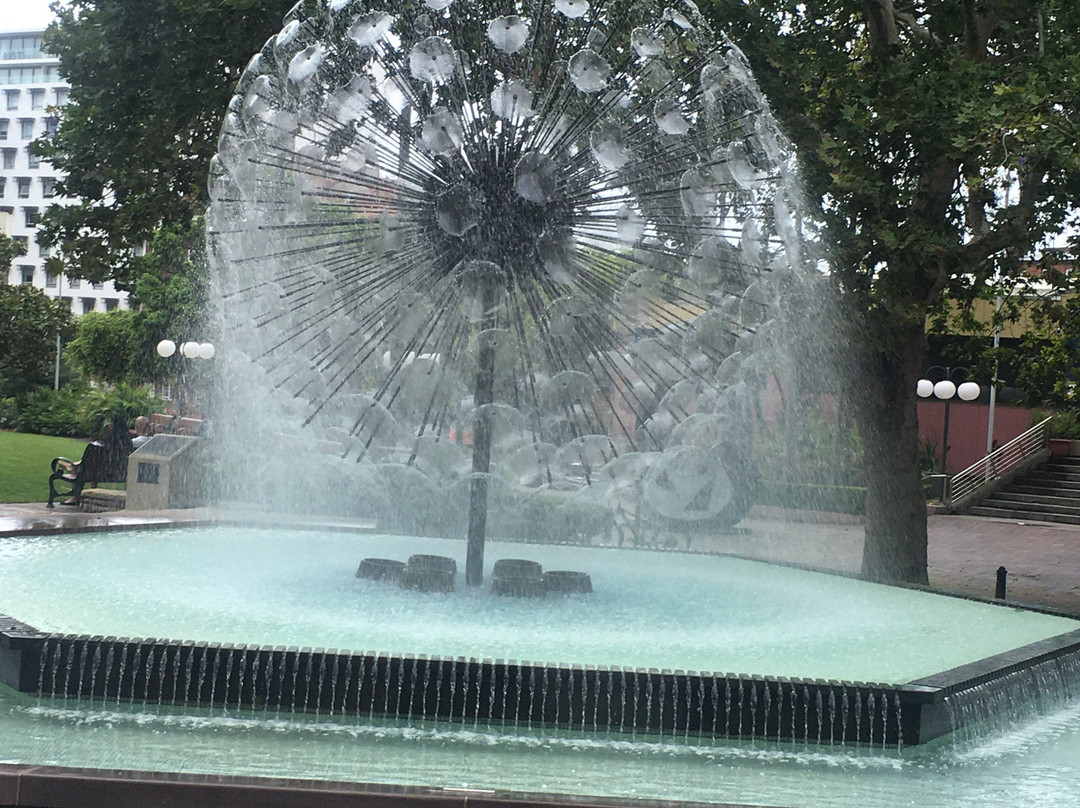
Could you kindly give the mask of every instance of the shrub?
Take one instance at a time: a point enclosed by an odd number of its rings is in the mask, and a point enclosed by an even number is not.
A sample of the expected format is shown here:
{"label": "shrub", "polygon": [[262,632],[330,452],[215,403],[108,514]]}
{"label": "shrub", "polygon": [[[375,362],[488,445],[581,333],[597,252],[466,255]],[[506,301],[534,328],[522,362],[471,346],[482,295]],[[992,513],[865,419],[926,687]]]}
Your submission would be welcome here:
{"label": "shrub", "polygon": [[138,415],[146,415],[161,409],[164,403],[148,389],[121,384],[114,387],[93,389],[79,388],[64,388],[58,391],[47,388],[38,388],[3,401],[13,403],[0,406],[0,424],[22,432],[65,437],[101,437],[114,413],[122,413],[130,426]]}
{"label": "shrub", "polygon": [[81,414],[82,391],[70,387],[56,391],[49,388],[36,388],[16,396],[14,400],[14,414],[10,417],[11,425],[16,431],[63,437],[79,437],[87,434]]}

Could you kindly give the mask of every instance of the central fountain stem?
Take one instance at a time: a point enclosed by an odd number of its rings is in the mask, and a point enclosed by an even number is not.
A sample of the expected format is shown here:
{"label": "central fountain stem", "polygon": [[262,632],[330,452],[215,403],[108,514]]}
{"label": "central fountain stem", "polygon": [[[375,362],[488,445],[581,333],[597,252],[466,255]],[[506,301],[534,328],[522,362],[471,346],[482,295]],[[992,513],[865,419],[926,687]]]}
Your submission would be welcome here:
{"label": "central fountain stem", "polygon": [[495,363],[495,341],[484,336],[495,324],[495,311],[497,287],[493,279],[485,283],[481,294],[483,307],[483,328],[480,339],[474,393],[476,416],[473,432],[473,455],[466,562],[466,585],[477,586],[482,584],[488,501],[488,478],[490,463],[492,428],[490,405],[494,399]]}

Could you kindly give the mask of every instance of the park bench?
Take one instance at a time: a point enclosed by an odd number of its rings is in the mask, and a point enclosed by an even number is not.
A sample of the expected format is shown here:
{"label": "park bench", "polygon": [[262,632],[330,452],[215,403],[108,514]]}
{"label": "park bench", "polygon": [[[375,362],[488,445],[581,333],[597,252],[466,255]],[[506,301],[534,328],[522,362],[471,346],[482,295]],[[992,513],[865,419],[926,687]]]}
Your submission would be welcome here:
{"label": "park bench", "polygon": [[53,458],[51,466],[52,473],[49,479],[50,496],[46,507],[52,508],[57,498],[68,497],[62,504],[78,505],[81,501],[83,489],[89,484],[91,488],[102,482],[126,482],[128,459],[131,449],[130,444],[111,447],[107,447],[99,443],[89,443],[86,448],[80,461],[76,462],[64,457]]}

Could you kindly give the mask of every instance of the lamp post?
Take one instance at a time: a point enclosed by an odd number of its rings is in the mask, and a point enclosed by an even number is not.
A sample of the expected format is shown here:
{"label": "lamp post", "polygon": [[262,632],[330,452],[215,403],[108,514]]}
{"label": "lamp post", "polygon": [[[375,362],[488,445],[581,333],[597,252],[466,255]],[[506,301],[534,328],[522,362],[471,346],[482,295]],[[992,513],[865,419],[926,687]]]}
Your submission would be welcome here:
{"label": "lamp post", "polygon": [[979,397],[981,390],[977,383],[966,380],[970,371],[964,367],[951,367],[933,366],[927,369],[926,376],[940,376],[936,382],[927,377],[917,381],[917,395],[922,398],[934,397],[945,402],[942,444],[942,473],[947,475],[947,461],[950,406],[952,399],[957,396],[964,401],[973,401]]}

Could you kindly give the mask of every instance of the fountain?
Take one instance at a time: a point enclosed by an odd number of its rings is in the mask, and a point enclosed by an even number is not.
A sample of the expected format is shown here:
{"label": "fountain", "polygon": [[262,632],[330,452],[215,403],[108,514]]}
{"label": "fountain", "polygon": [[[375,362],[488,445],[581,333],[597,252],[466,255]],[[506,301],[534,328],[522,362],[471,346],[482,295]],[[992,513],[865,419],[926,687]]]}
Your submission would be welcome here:
{"label": "fountain", "polygon": [[[253,736],[252,759],[271,754],[274,764],[231,772],[434,786],[441,801],[458,788],[802,804],[805,765],[824,783],[829,768],[870,770],[845,800],[868,805],[866,781],[941,795],[939,762],[980,747],[979,725],[1023,708],[1049,682],[1068,698],[1075,694],[1080,625],[1073,619],[1023,612],[738,561],[642,549],[658,534],[732,530],[748,512],[756,479],[750,449],[759,396],[793,339],[811,338],[792,305],[814,284],[814,263],[804,252],[792,155],[737,48],[711,31],[692,4],[431,0],[413,4],[312,0],[300,3],[240,77],[210,176],[209,247],[216,275],[222,380],[215,404],[215,451],[225,500],[259,501],[268,512],[374,517],[381,535],[296,532],[260,587],[237,597],[229,614],[270,611],[292,590],[281,570],[303,571],[302,590],[333,593],[298,623],[176,624],[156,597],[129,602],[120,618],[154,616],[148,625],[96,613],[82,624],[48,612],[57,599],[30,570],[50,557],[44,542],[0,553],[11,586],[0,621],[0,675],[29,697],[0,693],[0,740],[16,759],[31,759],[57,722],[110,726],[148,748],[144,732],[197,738],[190,746],[220,751],[214,733]],[[276,554],[282,533],[160,533],[148,558],[122,539],[63,540],[60,567],[78,556],[138,559],[128,573],[103,570],[92,578],[138,581],[139,571],[166,568],[175,589],[197,595],[173,613],[191,616]],[[846,647],[815,667],[753,656],[761,645],[835,650],[840,640],[817,627],[845,621],[824,611],[843,591],[874,617],[907,617],[927,602],[949,603],[948,616],[914,618],[908,634],[858,621],[845,632]],[[792,600],[734,660],[699,652],[732,642],[714,631],[727,613],[758,627],[726,589],[755,604]],[[567,761],[583,752],[617,775],[598,785],[590,772],[559,781],[536,755]],[[760,759],[791,781],[780,797],[747,786]],[[570,636],[597,639],[603,615],[616,618],[603,651],[571,647]],[[640,604],[674,600],[651,614],[662,630],[643,644]],[[907,653],[898,669],[858,666],[889,646]],[[373,760],[360,770],[334,756],[345,737]],[[716,757],[747,775],[717,792]],[[116,766],[109,756],[57,755],[67,765]],[[143,768],[169,771],[177,751],[139,757]],[[940,738],[959,729],[976,739],[958,752]],[[319,738],[316,757],[297,751],[294,734]],[[184,762],[187,772],[221,771],[219,760]],[[1076,716],[1066,712],[1058,735],[1080,736]],[[339,612],[357,625],[328,629],[323,616]],[[549,638],[522,654],[525,633]],[[189,573],[170,553],[201,559]],[[949,652],[928,654],[927,631]],[[458,775],[463,759],[492,760]],[[733,584],[778,579],[762,591]],[[553,613],[568,632],[548,637]],[[977,648],[957,657],[950,652],[972,638]]]}

